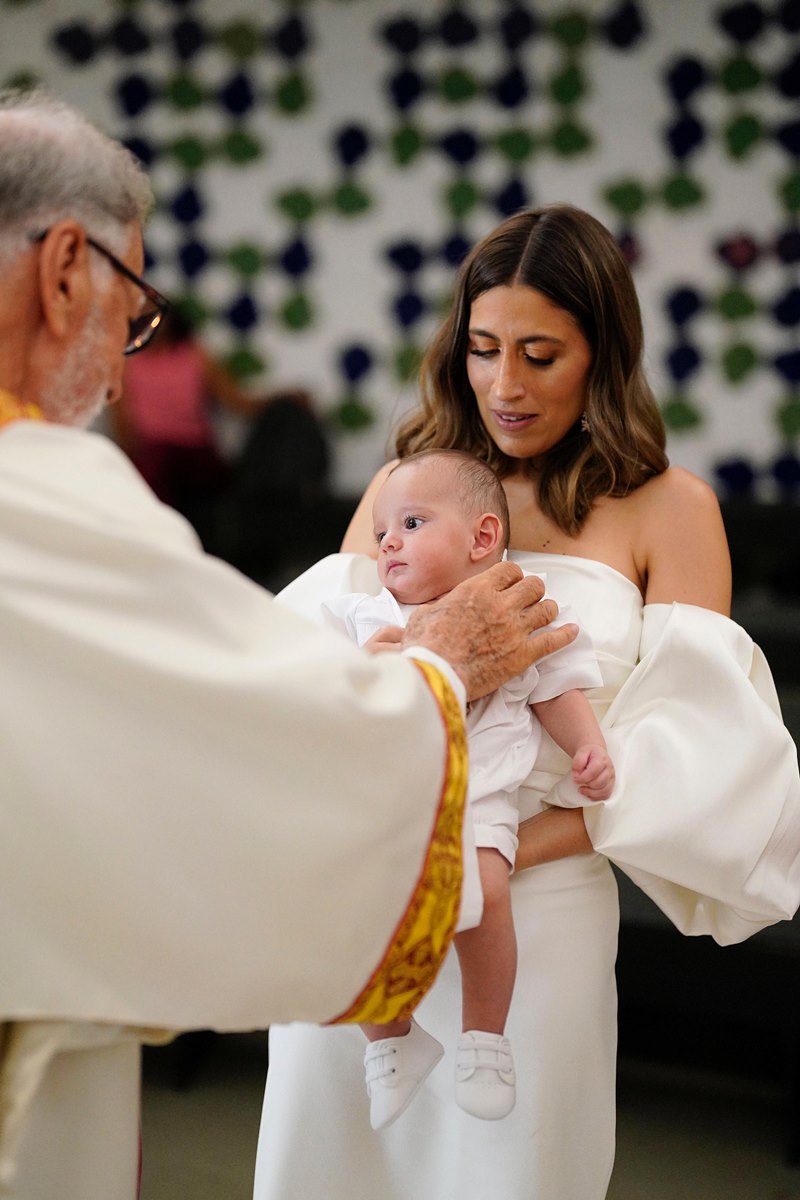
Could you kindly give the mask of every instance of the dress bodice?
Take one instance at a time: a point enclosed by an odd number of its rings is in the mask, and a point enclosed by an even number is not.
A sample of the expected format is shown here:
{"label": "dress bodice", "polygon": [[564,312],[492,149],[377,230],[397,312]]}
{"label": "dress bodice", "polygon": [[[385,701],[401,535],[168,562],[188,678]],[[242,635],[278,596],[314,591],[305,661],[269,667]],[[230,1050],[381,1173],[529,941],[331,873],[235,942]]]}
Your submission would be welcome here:
{"label": "dress bodice", "polygon": [[[617,570],[599,561],[575,556],[511,550],[509,559],[519,564],[526,573],[540,575],[544,578],[547,594],[559,603],[569,604],[577,621],[591,635],[603,679],[603,687],[586,692],[600,721],[614,697],[638,661],[642,627],[644,601],[637,586]],[[554,784],[570,767],[569,757],[545,734],[537,762],[523,789],[520,804],[523,819],[540,810],[542,799]]]}

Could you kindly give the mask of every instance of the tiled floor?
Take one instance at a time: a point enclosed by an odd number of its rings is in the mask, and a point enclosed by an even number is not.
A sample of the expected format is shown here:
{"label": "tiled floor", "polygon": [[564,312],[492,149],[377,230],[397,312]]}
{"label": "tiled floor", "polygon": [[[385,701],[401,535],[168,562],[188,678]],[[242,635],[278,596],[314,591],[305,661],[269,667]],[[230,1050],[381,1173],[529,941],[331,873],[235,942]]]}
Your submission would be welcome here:
{"label": "tiled floor", "polygon": [[[784,1164],[781,1098],[771,1087],[712,1074],[688,1074],[667,1068],[624,1063],[620,1072],[618,1159],[607,1200],[800,1200],[800,1170]],[[252,1168],[267,1061],[264,1040],[258,1034],[213,1039],[196,1078],[187,1089],[174,1086],[181,1069],[173,1047],[146,1052],[143,1115],[144,1166],[142,1200],[251,1200]]]}

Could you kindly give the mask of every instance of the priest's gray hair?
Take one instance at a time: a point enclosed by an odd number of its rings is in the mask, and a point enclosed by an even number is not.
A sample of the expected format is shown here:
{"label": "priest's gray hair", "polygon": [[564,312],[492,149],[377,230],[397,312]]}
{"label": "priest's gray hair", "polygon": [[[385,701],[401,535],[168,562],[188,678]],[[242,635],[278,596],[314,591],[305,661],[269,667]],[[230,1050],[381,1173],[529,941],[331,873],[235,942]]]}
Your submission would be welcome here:
{"label": "priest's gray hair", "polygon": [[107,240],[115,251],[124,251],[128,227],[133,220],[143,221],[152,206],[153,196],[147,176],[133,155],[121,143],[103,133],[76,110],[42,90],[0,89],[0,263],[6,265],[27,247],[31,236],[68,217],[80,221],[95,238]]}

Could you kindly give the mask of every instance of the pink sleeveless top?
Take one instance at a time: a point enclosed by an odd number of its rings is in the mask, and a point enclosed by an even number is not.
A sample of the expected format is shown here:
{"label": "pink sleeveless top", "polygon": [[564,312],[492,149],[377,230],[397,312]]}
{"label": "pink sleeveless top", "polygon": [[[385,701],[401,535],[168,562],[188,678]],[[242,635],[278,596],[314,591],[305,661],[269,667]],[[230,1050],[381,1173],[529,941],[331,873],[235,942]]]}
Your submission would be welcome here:
{"label": "pink sleeveless top", "polygon": [[214,440],[207,412],[208,397],[205,384],[205,369],[203,355],[190,341],[164,350],[132,357],[126,365],[125,386],[127,409],[131,425],[138,435],[147,440],[189,446],[204,445]]}

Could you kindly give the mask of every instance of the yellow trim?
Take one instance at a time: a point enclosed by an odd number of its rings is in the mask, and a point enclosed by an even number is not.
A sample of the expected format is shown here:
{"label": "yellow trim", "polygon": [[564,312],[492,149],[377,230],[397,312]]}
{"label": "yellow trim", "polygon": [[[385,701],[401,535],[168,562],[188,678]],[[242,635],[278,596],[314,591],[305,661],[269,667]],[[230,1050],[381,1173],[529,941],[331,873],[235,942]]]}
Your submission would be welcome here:
{"label": "yellow trim", "polygon": [[409,1017],[433,983],[454,935],[460,904],[463,871],[462,850],[462,828],[467,789],[468,765],[466,736],[461,709],[446,678],[430,664],[415,660],[415,664],[423,674],[439,705],[447,735],[447,760],[440,801],[423,868],[412,897],[380,965],[349,1009],[330,1024],[353,1022],[382,1024]]}
{"label": "yellow trim", "polygon": [[37,405],[30,403],[24,403],[11,393],[0,387],[0,427],[19,419],[36,420],[44,420],[43,413]]}

